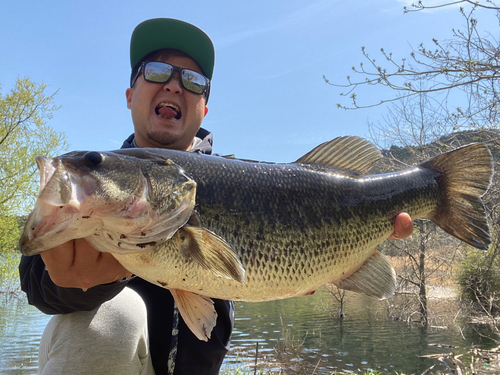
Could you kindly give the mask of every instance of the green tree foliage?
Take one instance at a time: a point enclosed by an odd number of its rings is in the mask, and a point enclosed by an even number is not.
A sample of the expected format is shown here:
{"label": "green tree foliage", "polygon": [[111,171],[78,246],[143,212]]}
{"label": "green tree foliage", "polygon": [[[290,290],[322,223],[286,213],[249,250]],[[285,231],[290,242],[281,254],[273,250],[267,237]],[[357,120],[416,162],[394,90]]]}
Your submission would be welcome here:
{"label": "green tree foliage", "polygon": [[14,215],[7,215],[2,213],[0,216],[0,290],[9,291],[17,289],[16,280],[17,282],[17,266],[20,256],[16,249],[18,240],[20,235],[21,227],[18,217]]}
{"label": "green tree foliage", "polygon": [[19,214],[26,213],[31,206],[38,190],[38,181],[33,177],[37,175],[35,159],[38,155],[50,155],[57,152],[66,147],[65,135],[55,131],[45,122],[52,117],[52,112],[59,108],[53,104],[55,93],[48,96],[44,93],[47,85],[34,83],[28,78],[18,79],[14,87],[8,95],[0,95],[0,181],[2,188],[0,192],[0,212],[7,214]]}
{"label": "green tree foliage", "polygon": [[38,191],[38,175],[35,160],[36,156],[41,155],[50,156],[66,148],[66,142],[64,134],[55,131],[46,123],[58,107],[53,103],[55,94],[45,95],[46,85],[34,83],[28,78],[18,78],[15,85],[7,95],[0,94],[0,237],[0,283],[10,277],[17,256],[15,252],[17,241],[20,235],[21,219],[32,207]]}

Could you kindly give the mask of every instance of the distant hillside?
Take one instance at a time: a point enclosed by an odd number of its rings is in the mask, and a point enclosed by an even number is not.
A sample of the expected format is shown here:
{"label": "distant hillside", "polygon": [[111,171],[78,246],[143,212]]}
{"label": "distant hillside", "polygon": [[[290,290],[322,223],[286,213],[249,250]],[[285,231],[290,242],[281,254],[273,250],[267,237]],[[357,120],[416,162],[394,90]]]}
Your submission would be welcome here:
{"label": "distant hillside", "polygon": [[500,161],[500,130],[478,130],[476,131],[467,131],[454,133],[443,137],[436,141],[421,147],[405,147],[393,146],[388,150],[381,150],[383,158],[369,173],[371,174],[387,172],[404,169],[412,165],[417,164],[426,159],[455,148],[477,142],[483,142],[488,145],[496,161]]}

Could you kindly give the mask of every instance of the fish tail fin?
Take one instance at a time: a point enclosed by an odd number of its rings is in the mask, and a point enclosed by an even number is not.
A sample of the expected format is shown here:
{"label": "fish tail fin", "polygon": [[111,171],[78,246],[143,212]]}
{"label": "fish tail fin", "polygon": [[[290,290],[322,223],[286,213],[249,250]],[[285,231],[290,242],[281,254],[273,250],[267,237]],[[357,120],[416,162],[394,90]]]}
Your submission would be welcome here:
{"label": "fish tail fin", "polygon": [[493,173],[492,156],[487,146],[480,143],[476,143],[439,155],[421,164],[420,166],[435,171],[439,173],[438,181],[440,199],[437,209],[430,215],[430,219],[448,233],[465,242],[479,249],[486,250],[491,242],[484,205],[481,198],[486,192],[491,184]]}

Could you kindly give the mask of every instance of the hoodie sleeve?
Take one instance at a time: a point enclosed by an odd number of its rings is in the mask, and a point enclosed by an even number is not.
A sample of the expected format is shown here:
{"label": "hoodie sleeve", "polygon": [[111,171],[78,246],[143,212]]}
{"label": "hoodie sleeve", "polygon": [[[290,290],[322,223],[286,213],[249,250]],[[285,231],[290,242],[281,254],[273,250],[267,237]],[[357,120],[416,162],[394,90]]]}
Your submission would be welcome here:
{"label": "hoodie sleeve", "polygon": [[127,282],[120,282],[101,285],[91,288],[84,292],[80,289],[74,288],[63,288],[58,286],[53,283],[45,269],[45,265],[40,255],[29,256],[22,256],[19,268],[21,283],[21,289],[27,294],[28,302],[44,313],[49,314],[65,314],[77,311],[90,311],[117,295],[127,284]]}

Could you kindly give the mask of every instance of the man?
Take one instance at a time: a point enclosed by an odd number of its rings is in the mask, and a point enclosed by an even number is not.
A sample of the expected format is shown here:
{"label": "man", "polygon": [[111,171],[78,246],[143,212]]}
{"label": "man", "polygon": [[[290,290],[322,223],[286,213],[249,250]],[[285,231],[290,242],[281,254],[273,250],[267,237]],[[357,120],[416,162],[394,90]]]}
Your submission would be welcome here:
{"label": "man", "polygon": [[[208,342],[198,340],[180,318],[169,291],[132,276],[109,253],[100,253],[82,239],[77,239],[32,257],[23,257],[20,266],[22,289],[27,293],[29,302],[47,314],[56,314],[49,323],[42,338],[39,357],[40,373],[47,374],[173,374],[217,374],[228,349],[233,322],[233,304],[228,301],[214,300],[218,316],[216,325]],[[152,19],[138,25],[131,38],[131,86],[126,92],[127,106],[131,111],[135,132],[124,143],[123,148],[138,147],[156,147],[211,154],[212,150],[212,134],[200,127],[208,111],[207,104],[214,65],[214,50],[211,40],[204,32],[192,25],[173,19]],[[405,237],[411,233],[412,225],[409,216],[404,214],[397,217],[394,236]]]}

